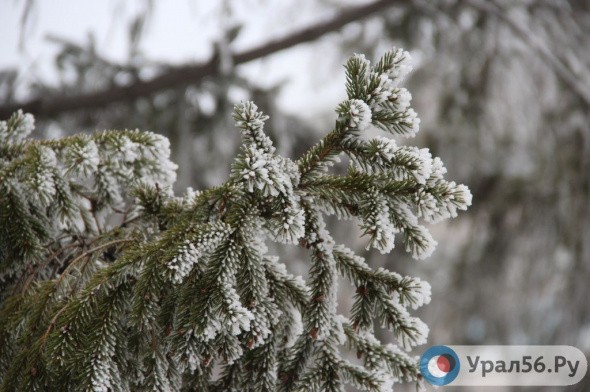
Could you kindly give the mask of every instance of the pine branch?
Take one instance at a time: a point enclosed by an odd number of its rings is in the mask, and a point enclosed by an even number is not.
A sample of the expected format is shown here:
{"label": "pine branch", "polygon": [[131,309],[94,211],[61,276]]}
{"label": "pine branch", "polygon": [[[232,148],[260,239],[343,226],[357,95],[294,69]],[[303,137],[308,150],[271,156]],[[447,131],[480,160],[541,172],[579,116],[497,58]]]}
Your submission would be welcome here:
{"label": "pine branch", "polygon": [[[400,377],[412,382],[418,378],[417,365],[395,346],[384,346],[370,334],[375,320],[389,328],[404,350],[425,342],[428,328],[408,311],[429,302],[431,288],[427,283],[383,269],[373,269],[350,249],[334,243],[323,217],[338,210],[358,218],[361,230],[369,237],[368,244],[387,254],[394,246],[396,234],[402,232],[406,250],[418,259],[430,255],[436,244],[419,220],[431,221],[453,217],[472,202],[468,188],[445,180],[443,164],[424,150],[398,145],[385,138],[364,142],[360,135],[370,126],[379,126],[372,114],[381,110],[410,114],[406,105],[393,104],[399,99],[397,84],[408,70],[409,53],[393,49],[374,66],[357,54],[346,63],[348,99],[338,106],[335,130],[296,162],[279,155],[264,130],[266,116],[250,101],[235,106],[234,116],[244,143],[231,168],[228,181],[220,187],[176,197],[159,187],[172,175],[168,141],[150,133],[108,132],[50,142],[37,142],[26,139],[32,128],[30,118],[19,113],[8,122],[0,122],[0,141],[12,146],[0,169],[10,201],[9,208],[0,209],[2,224],[15,218],[30,222],[11,231],[8,223],[0,227],[0,254],[8,256],[9,278],[15,277],[31,286],[0,302],[0,342],[7,348],[0,353],[0,391],[61,389],[131,391],[142,390],[179,391],[185,388],[268,391],[316,390],[341,391],[346,382],[366,391],[389,389]],[[268,255],[267,241],[301,246],[309,252],[310,264],[307,281],[290,274],[281,259]],[[142,209],[110,231],[90,230],[92,212],[119,214],[133,207]],[[337,311],[338,273],[357,286],[349,321]],[[343,359],[340,347],[347,343],[366,355],[363,365]],[[344,176],[327,171],[345,152],[355,157]],[[53,247],[80,245],[72,250],[47,254],[37,249],[53,237]],[[12,244],[34,244],[35,258],[16,252]],[[60,275],[47,274],[48,260],[56,259]],[[411,120],[404,135],[417,132],[419,122]],[[22,188],[37,190],[20,199],[13,195]],[[68,223],[57,227],[48,223],[58,215]],[[91,189],[83,182],[86,174],[95,183]],[[210,378],[216,368],[222,372],[216,382]],[[98,213],[96,227],[107,224]]]}

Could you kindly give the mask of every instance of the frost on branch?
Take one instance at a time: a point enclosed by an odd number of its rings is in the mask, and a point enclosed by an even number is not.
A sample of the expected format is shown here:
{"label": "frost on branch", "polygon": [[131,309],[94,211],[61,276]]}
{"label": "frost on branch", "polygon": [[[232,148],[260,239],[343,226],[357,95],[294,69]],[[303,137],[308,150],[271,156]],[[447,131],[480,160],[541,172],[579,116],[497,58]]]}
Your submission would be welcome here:
{"label": "frost on branch", "polygon": [[[243,139],[240,151],[232,164],[228,181],[220,186],[175,197],[170,190],[177,168],[169,160],[169,140],[152,133],[135,131],[107,132],[48,141],[27,139],[34,126],[33,117],[19,112],[0,126],[0,355],[0,392],[45,390],[122,391],[246,390],[251,391],[343,391],[347,384],[364,391],[390,391],[394,383],[418,381],[417,359],[406,353],[426,341],[429,328],[410,311],[430,302],[431,288],[427,282],[377,267],[333,239],[326,225],[326,215],[355,219],[370,248],[387,254],[397,245],[419,260],[431,255],[437,244],[424,225],[453,217],[472,203],[468,188],[446,180],[444,164],[427,150],[392,140],[391,136],[411,137],[419,130],[419,120],[411,105],[411,94],[399,84],[411,69],[409,53],[395,48],[373,65],[362,55],[353,55],[345,65],[347,99],[337,106],[334,129],[297,161],[279,155],[264,130],[267,117],[250,101],[234,106],[234,119]],[[269,255],[268,242],[301,246],[308,254],[307,279],[289,273],[292,260]],[[354,287],[349,311],[338,314],[337,294],[340,279],[348,279]],[[383,344],[374,335],[375,325],[390,330],[392,344]],[[348,157],[348,170],[329,171],[342,155]],[[388,136],[366,137],[367,129],[380,127]],[[358,354],[353,358],[343,346]]]}
{"label": "frost on branch", "polygon": [[20,109],[7,121],[0,121],[0,142],[5,150],[9,145],[13,145],[21,143],[31,134],[34,129],[35,125],[34,117],[30,113],[24,114]]}
{"label": "frost on branch", "polygon": [[345,101],[341,106],[340,110],[347,113],[347,117],[350,119],[348,124],[350,128],[356,129],[359,131],[365,131],[371,122],[371,110],[367,104],[363,100],[354,99],[353,100]]}
{"label": "frost on branch", "polygon": [[130,131],[107,131],[91,135],[78,135],[51,141],[27,139],[34,126],[34,121],[31,115],[19,111],[7,121],[0,121],[0,218],[7,223],[2,225],[0,242],[0,281],[18,278],[27,263],[35,263],[44,255],[44,242],[67,235],[84,237],[95,235],[108,228],[107,218],[117,210],[123,210],[131,206],[131,187],[140,182],[156,184],[162,189],[170,187],[175,179],[176,165],[169,160],[170,151],[168,140],[159,135],[148,132]]}

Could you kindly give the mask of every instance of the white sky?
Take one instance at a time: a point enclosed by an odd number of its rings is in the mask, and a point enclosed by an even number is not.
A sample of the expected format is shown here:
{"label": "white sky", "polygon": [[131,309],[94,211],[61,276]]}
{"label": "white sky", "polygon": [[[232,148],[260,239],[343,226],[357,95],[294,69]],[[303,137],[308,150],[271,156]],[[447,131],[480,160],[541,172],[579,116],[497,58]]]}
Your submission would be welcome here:
{"label": "white sky", "polygon": [[[24,47],[19,51],[20,23],[24,1],[2,0],[0,4],[0,70],[9,67],[19,68],[24,78],[36,74],[53,81],[56,75],[52,60],[59,46],[46,40],[48,34],[85,44],[90,31],[94,34],[98,52],[101,56],[121,62],[127,58],[128,48],[127,30],[130,20],[144,9],[145,2],[140,0],[129,1],[119,0],[100,1],[96,0],[36,0],[24,33]],[[241,67],[241,73],[267,86],[286,81],[279,102],[283,110],[310,118],[335,106],[344,96],[343,85],[344,77],[341,64],[319,61],[319,57],[339,60],[334,38],[329,35],[313,45],[302,45]],[[141,49],[148,59],[176,63],[205,61],[211,54],[213,41],[220,30],[219,23],[223,2],[202,0],[169,0],[154,2],[151,19]],[[275,1],[265,0],[240,0],[235,3],[233,19],[244,24],[244,29],[233,49],[241,50],[284,35],[295,29],[331,16],[335,13],[317,0]],[[362,1],[342,1],[341,3],[359,3]],[[309,77],[312,69],[314,77]]]}

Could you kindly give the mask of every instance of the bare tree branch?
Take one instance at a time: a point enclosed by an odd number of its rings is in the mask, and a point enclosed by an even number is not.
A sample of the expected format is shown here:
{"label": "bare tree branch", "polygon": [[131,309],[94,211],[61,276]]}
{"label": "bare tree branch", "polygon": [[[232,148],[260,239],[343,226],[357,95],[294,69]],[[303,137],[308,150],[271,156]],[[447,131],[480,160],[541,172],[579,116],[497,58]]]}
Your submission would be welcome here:
{"label": "bare tree branch", "polygon": [[[68,96],[43,96],[24,102],[19,102],[0,106],[0,118],[5,118],[18,109],[31,113],[38,117],[49,118],[65,112],[84,109],[93,109],[119,102],[129,102],[162,91],[192,84],[197,84],[205,77],[217,74],[218,70],[218,60],[214,58],[206,63],[184,65],[171,68],[165,72],[148,80],[139,80],[127,85],[114,87],[104,90],[85,94]],[[375,14],[405,0],[379,0],[372,3],[343,11],[333,19],[310,26],[280,39],[272,40],[254,48],[235,54],[232,62],[237,65],[270,55],[274,53],[297,45],[301,43],[312,41],[330,32],[338,30],[347,24]]]}

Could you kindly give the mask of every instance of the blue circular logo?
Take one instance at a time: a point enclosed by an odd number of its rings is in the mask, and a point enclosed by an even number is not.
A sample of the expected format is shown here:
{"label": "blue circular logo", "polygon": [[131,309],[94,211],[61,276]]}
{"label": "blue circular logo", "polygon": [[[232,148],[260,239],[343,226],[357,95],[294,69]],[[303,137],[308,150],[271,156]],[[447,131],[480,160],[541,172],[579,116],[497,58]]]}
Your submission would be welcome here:
{"label": "blue circular logo", "polygon": [[433,346],[426,351],[422,356],[420,362],[420,371],[426,381],[435,386],[443,386],[452,382],[458,375],[460,368],[460,363],[457,354],[450,348],[446,346]]}

